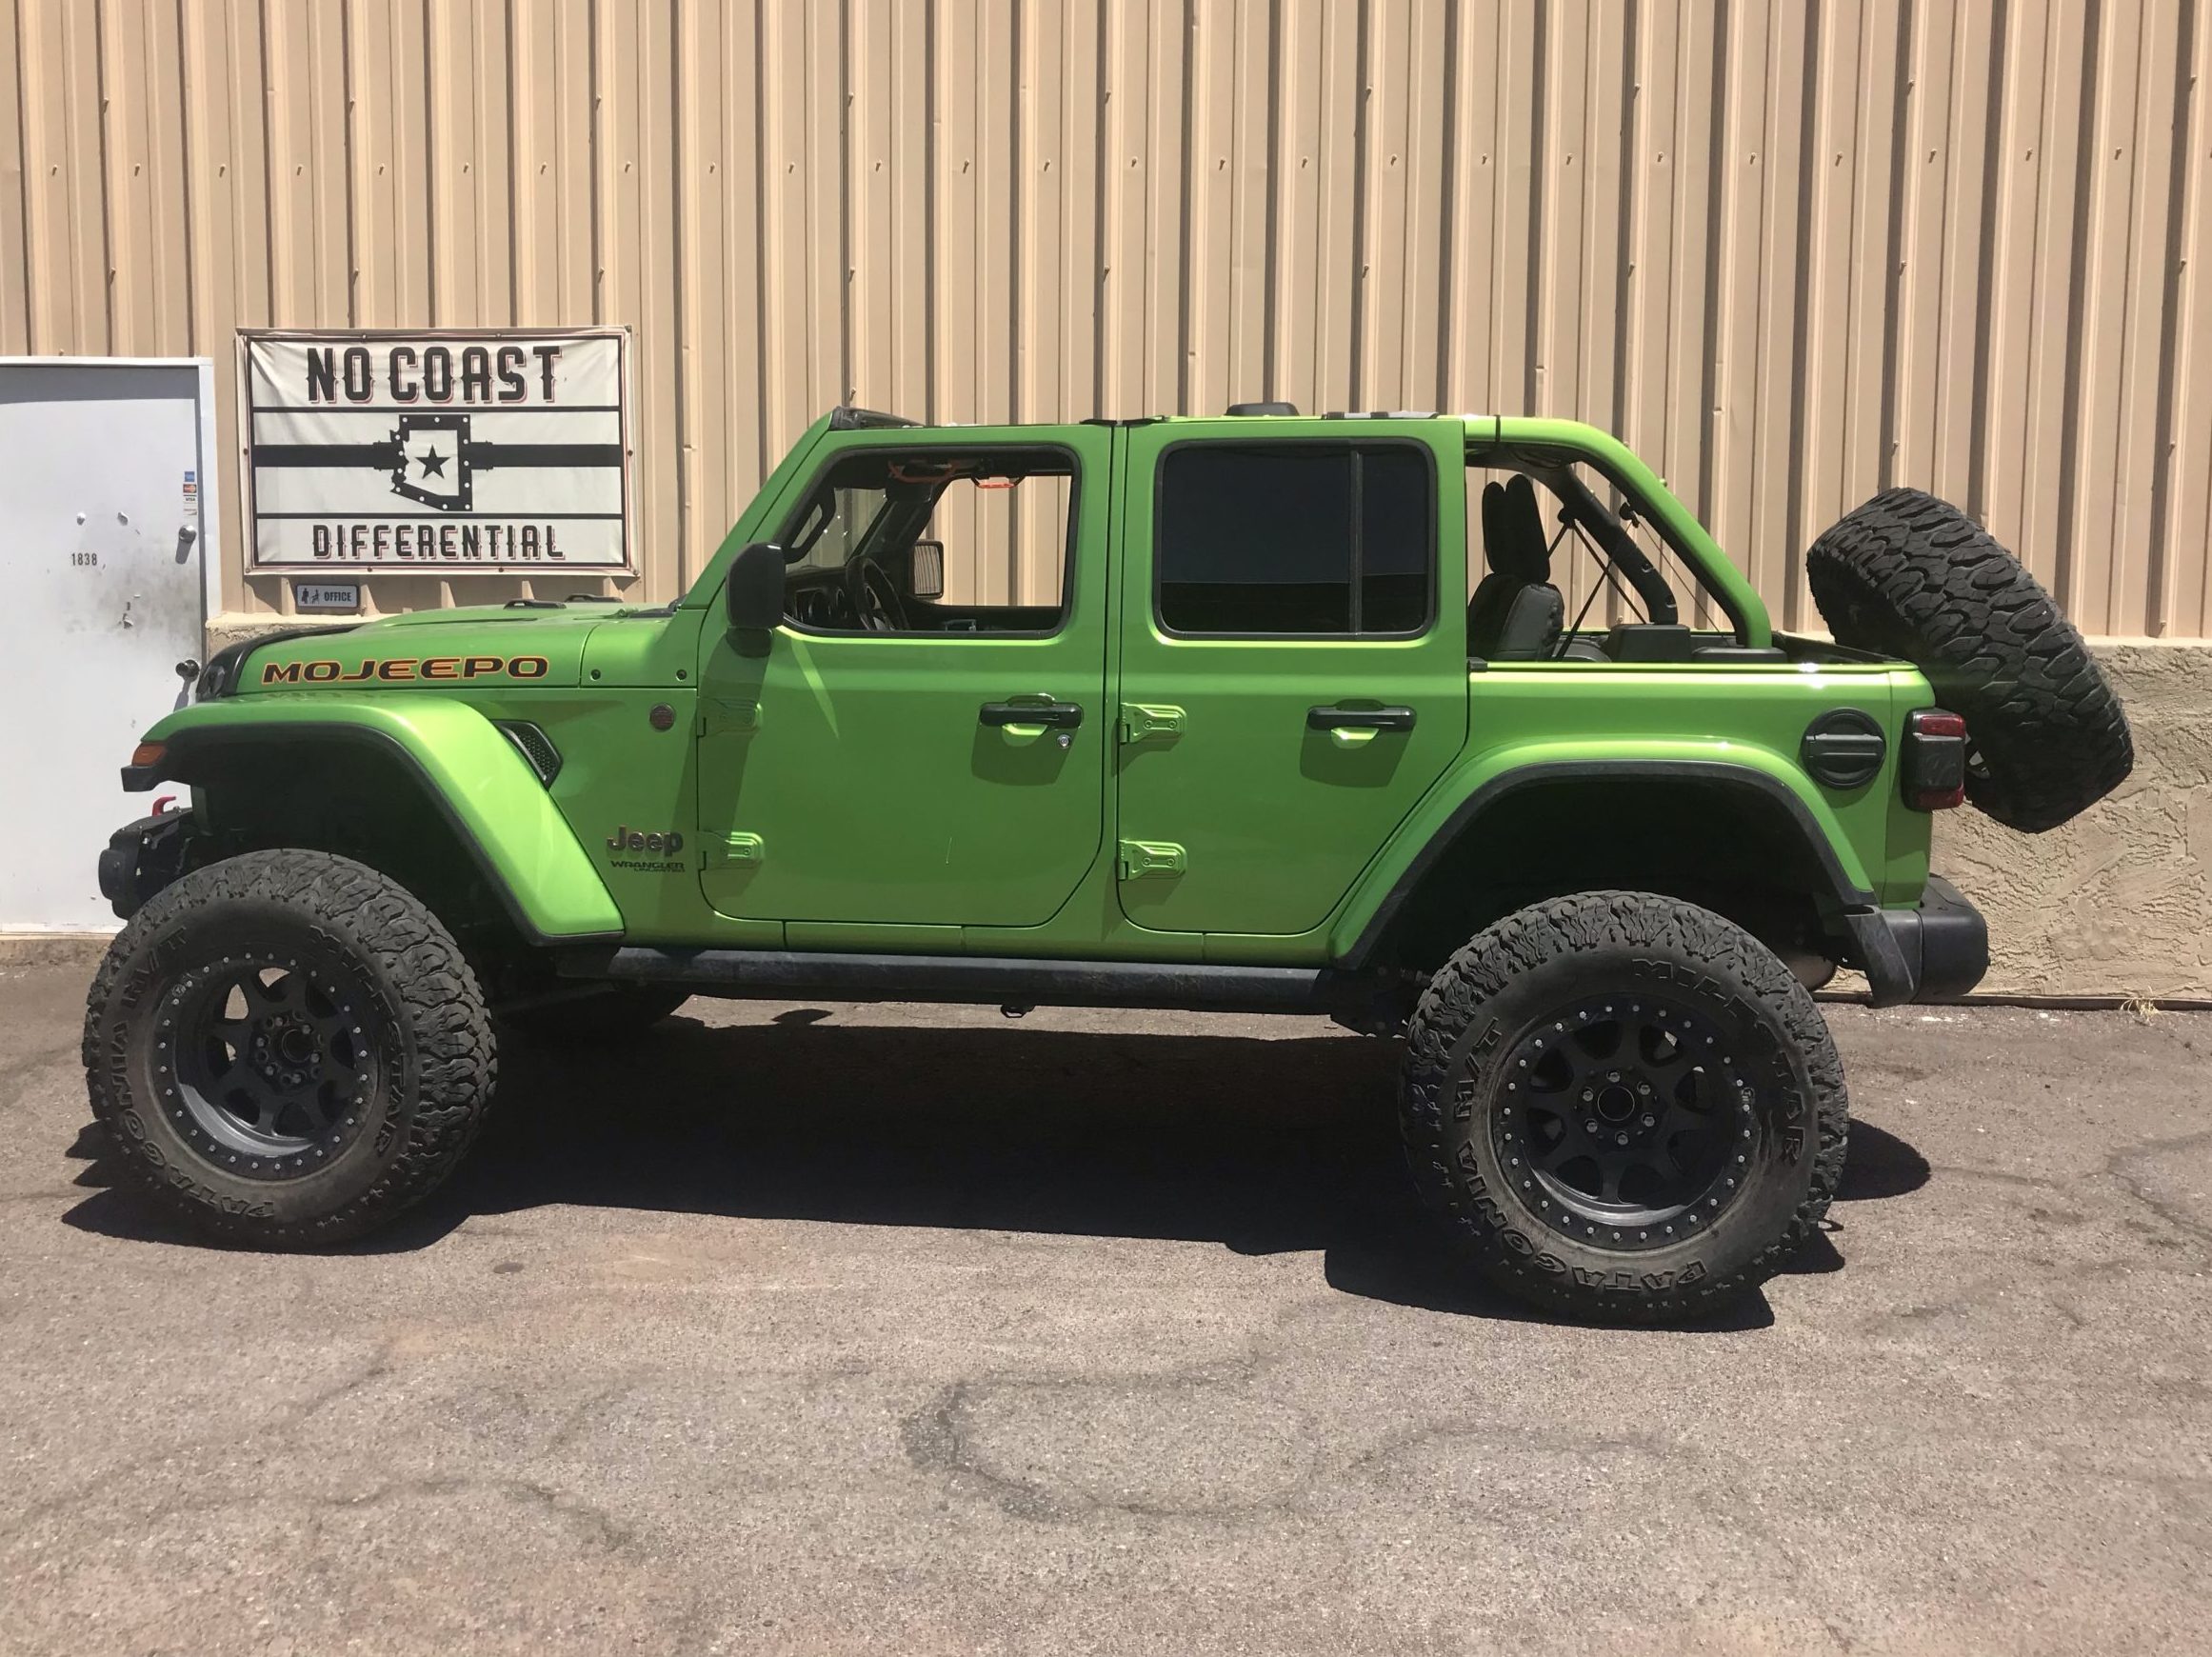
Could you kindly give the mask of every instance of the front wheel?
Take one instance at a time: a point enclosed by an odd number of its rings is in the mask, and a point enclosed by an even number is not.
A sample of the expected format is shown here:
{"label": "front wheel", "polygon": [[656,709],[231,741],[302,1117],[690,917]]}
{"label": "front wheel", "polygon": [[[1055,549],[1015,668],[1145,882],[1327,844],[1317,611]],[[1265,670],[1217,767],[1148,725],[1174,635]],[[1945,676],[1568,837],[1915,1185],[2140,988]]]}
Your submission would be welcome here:
{"label": "front wheel", "polygon": [[146,903],[112,945],[89,995],[83,1051],[92,1112],[115,1139],[130,1181],[158,1205],[214,1236],[271,1247],[317,1246],[353,1236],[381,1224],[427,1193],[455,1167],[478,1128],[495,1079],[494,1047],[478,984],[446,927],[406,888],[367,866],[320,852],[288,849],[249,853],[190,872]]}
{"label": "front wheel", "polygon": [[1413,1175],[1480,1269],[1506,1291],[1549,1309],[1594,1321],[1653,1323],[1695,1317],[1745,1295],[1788,1262],[1818,1226],[1839,1180],[1845,1151],[1846,1104],[1840,1060],[1811,997],[1778,959],[1747,933],[1707,909],[1648,893],[1606,891],[1578,894],[1520,909],[1483,931],[1435,974],[1409,1025],[1402,1090],[1402,1128]]}

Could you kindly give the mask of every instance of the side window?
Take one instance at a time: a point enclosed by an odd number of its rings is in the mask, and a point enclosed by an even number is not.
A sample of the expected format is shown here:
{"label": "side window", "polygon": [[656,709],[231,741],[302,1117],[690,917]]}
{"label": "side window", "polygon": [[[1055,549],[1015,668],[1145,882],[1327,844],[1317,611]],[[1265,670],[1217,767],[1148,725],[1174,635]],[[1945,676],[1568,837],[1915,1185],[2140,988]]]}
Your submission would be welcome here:
{"label": "side window", "polygon": [[1436,489],[1428,452],[1409,445],[1277,445],[1260,449],[1208,443],[1170,449],[1161,461],[1155,547],[1158,619],[1172,633],[1246,635],[1406,635],[1421,631],[1432,617],[1436,565]]}
{"label": "side window", "polygon": [[868,633],[1051,633],[1066,621],[1076,501],[1075,461],[1058,449],[903,451],[871,448],[847,456],[832,466],[785,529],[787,618],[814,631]]}

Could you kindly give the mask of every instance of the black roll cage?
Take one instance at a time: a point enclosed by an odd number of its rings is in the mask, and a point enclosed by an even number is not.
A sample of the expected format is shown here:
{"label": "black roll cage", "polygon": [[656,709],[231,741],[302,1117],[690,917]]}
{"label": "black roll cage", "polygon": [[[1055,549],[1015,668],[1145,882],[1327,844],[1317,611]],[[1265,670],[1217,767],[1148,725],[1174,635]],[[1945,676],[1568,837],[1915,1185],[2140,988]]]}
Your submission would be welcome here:
{"label": "black roll cage", "polygon": [[[1616,515],[1606,509],[1574,469],[1575,463],[1595,464],[1591,457],[1544,447],[1469,444],[1465,463],[1472,468],[1512,469],[1538,478],[1561,501],[1561,521],[1584,529],[1633,588],[1650,623],[1671,625],[1679,623],[1679,609],[1674,593],[1657,568]],[[1633,493],[1608,474],[1607,481],[1633,503]],[[1645,522],[1656,522],[1644,513]]]}

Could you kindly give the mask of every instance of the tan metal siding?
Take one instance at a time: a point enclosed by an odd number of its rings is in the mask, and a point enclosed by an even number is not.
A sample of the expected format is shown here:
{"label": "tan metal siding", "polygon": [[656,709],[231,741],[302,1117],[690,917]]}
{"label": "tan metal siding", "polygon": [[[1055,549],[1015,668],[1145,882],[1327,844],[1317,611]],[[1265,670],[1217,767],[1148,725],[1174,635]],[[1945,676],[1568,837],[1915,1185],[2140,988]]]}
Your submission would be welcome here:
{"label": "tan metal siding", "polygon": [[[627,324],[635,331],[634,426],[642,581],[601,585],[664,599],[697,570],[783,445],[827,404],[848,398],[943,421],[1217,410],[1231,399],[1280,395],[1309,409],[1414,407],[1575,414],[1622,432],[1704,516],[1790,626],[1813,626],[1801,549],[1834,514],[1890,481],[1930,486],[1985,518],[2096,634],[2212,635],[2212,134],[2199,90],[2212,62],[2212,23],[2197,0],[1523,1],[1300,0],[0,0],[0,352],[210,353],[229,369],[235,328]],[[522,578],[377,577],[384,609],[528,591]],[[1038,592],[1056,550],[1039,508],[1024,516],[1022,588]],[[282,582],[231,570],[229,609],[281,609]],[[243,556],[232,467],[223,544]]]}

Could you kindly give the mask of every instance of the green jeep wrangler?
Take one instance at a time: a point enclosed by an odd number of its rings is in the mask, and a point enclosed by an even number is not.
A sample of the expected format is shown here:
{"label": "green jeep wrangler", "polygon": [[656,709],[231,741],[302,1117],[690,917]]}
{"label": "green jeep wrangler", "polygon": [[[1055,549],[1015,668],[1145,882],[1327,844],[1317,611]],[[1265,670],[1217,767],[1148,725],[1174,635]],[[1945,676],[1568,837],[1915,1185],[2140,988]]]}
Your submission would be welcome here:
{"label": "green jeep wrangler", "polygon": [[221,1237],[267,1247],[321,1246],[384,1223],[451,1173],[491,1102],[499,1039],[633,1035],[695,995],[1314,1012],[1405,1042],[1399,1110],[1411,1174],[1469,1266],[1543,1307],[1601,1320],[1674,1320],[1740,1297],[1785,1263],[1822,1219],[1844,1163],[1845,1084],[1811,990],[1848,965],[1882,1004],[1963,993],[1986,968],[1983,922],[1929,867],[1932,811],[1966,800],[2026,832],[2063,822],[2114,788],[2132,763],[2123,713],[2077,636],[2021,566],[1957,510],[1893,489],[1841,521],[1808,552],[1807,577],[1837,643],[1778,634],[1754,589],[1649,469],[1605,433],[1565,420],[1396,414],[1310,416],[1265,403],[1217,417],[941,428],[842,407],[807,430],[682,599],[658,608],[529,599],[271,636],[217,653],[123,770],[127,789],[188,784],[190,806],[126,827],[100,859],[101,888],[127,921],[91,988],[83,1047],[91,1105],[146,1196]]}

